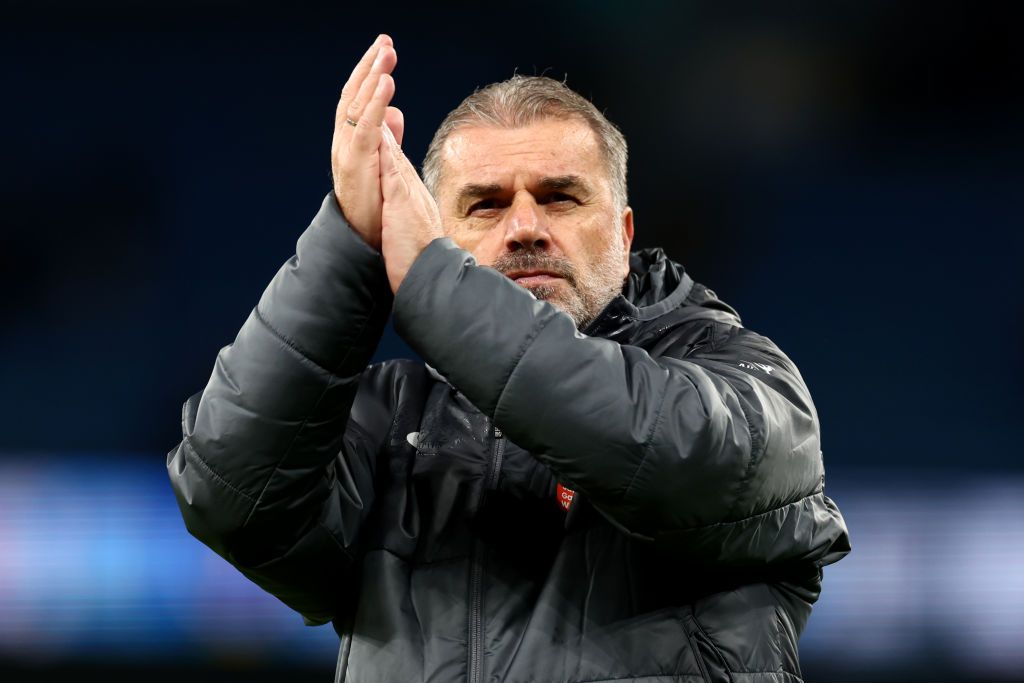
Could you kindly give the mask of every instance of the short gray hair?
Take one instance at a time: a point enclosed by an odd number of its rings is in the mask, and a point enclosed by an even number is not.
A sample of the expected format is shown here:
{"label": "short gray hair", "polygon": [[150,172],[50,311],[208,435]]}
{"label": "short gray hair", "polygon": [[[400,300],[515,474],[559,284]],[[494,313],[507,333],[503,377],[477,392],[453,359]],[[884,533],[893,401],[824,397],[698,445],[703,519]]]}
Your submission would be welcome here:
{"label": "short gray hair", "polygon": [[543,76],[515,75],[507,80],[491,84],[475,91],[445,117],[435,134],[425,156],[422,169],[424,183],[435,197],[440,183],[442,167],[441,153],[444,143],[453,132],[465,126],[486,125],[502,128],[515,128],[527,126],[544,119],[581,119],[590,126],[596,136],[607,163],[613,198],[621,211],[627,204],[627,171],[628,149],[623,135],[591,102],[571,89],[562,82]]}

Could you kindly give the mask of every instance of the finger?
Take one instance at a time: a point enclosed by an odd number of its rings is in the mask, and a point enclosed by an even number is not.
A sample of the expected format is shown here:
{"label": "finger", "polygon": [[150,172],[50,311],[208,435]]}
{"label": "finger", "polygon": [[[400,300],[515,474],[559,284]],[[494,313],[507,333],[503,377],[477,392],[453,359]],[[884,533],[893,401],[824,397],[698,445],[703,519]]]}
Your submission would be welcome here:
{"label": "finger", "polygon": [[367,154],[371,153],[378,148],[387,106],[394,94],[395,90],[394,79],[387,73],[379,75],[378,83],[358,122],[352,137],[351,148],[358,152]]}
{"label": "finger", "polygon": [[385,117],[385,121],[393,136],[400,146],[403,139],[405,123],[404,122],[404,115],[402,111],[396,107],[390,106],[386,108]]}
{"label": "finger", "polygon": [[355,97],[371,69],[372,65],[378,54],[381,47],[387,45],[393,45],[391,38],[385,34],[381,34],[368,49],[356,65],[342,89],[336,116],[340,119],[347,111],[351,100]]}
{"label": "finger", "polygon": [[390,128],[384,127],[383,131],[385,140],[397,174],[401,175],[407,183],[414,183],[419,177],[415,167],[405,154]]}
{"label": "finger", "polygon": [[397,62],[397,54],[391,46],[382,46],[370,69],[370,73],[364,80],[357,94],[349,104],[346,114],[347,119],[358,122],[365,108],[369,103],[379,83],[381,74],[390,74]]}
{"label": "finger", "polygon": [[401,168],[398,162],[398,146],[393,134],[388,126],[383,126],[380,144],[378,149],[380,161],[381,181],[381,188],[385,199],[397,192],[407,188],[405,180],[402,176]]}

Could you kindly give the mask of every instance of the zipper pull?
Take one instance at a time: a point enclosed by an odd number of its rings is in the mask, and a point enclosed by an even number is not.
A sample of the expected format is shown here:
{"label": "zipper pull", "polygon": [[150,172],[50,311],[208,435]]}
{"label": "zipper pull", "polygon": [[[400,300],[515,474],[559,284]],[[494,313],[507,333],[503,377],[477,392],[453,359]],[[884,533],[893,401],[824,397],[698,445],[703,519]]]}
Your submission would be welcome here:
{"label": "zipper pull", "polygon": [[501,429],[495,426],[493,428],[493,434],[495,438],[501,438],[503,437],[503,433]]}

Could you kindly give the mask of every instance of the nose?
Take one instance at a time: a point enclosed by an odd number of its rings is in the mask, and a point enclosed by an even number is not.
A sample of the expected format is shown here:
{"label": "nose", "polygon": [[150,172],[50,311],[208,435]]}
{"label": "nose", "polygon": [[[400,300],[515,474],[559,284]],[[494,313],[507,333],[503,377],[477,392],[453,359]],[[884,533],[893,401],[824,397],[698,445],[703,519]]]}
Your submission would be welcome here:
{"label": "nose", "polygon": [[530,193],[524,191],[517,193],[505,216],[505,246],[510,253],[522,249],[544,251],[551,247],[551,241],[546,216]]}

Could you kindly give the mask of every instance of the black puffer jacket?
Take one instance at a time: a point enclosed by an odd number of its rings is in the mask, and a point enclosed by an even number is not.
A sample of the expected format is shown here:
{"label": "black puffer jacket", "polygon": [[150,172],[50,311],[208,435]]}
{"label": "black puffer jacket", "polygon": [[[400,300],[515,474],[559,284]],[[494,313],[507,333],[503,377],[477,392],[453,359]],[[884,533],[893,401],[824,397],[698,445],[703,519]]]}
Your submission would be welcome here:
{"label": "black puffer jacket", "polygon": [[[736,313],[656,249],[634,252],[624,291],[582,335],[568,316],[473,258],[447,238],[434,240],[419,256],[393,301],[380,257],[347,226],[330,194],[291,258],[277,274],[231,345],[221,350],[208,385],[184,404],[182,443],[168,455],[168,472],[189,532],[315,625],[332,621],[341,638],[338,677],[350,683],[680,681],[785,682],[800,681],[797,641],[820,590],[823,567],[849,552],[847,531],[837,507],[824,494],[818,418],[797,368],[771,341],[742,327]],[[427,362],[393,361],[367,366],[392,307],[397,330]],[[556,497],[558,483],[576,492],[567,513]]]}

